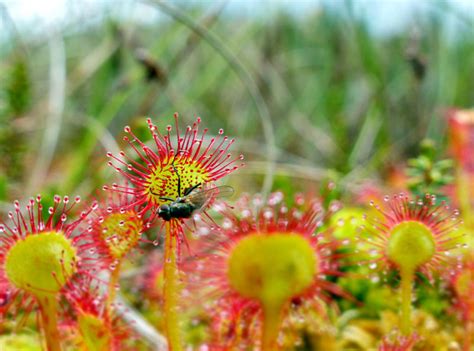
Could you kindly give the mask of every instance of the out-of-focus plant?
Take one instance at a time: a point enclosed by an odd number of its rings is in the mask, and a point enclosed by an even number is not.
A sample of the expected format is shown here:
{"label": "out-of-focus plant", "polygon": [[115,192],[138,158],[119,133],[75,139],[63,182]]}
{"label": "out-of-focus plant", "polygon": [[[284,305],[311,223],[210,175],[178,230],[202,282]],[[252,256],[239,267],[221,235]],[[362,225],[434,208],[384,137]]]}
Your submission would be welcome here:
{"label": "out-of-focus plant", "polygon": [[455,194],[467,227],[474,233],[474,110],[452,110],[449,114],[449,136],[451,152],[456,162],[456,173]]}
{"label": "out-of-focus plant", "polygon": [[[459,223],[458,211],[449,211],[444,201],[438,203],[435,195],[426,195],[422,198],[410,199],[407,195],[401,194],[392,197],[386,196],[384,206],[374,205],[383,217],[368,218],[368,224],[365,228],[371,236],[367,241],[372,247],[370,265],[372,269],[377,269],[387,275],[390,268],[395,268],[400,276],[400,294],[401,302],[399,328],[404,337],[412,334],[412,312],[413,286],[415,282],[415,273],[420,272],[430,279],[439,274],[443,267],[447,267],[449,262],[449,251],[453,249],[458,238],[454,236],[454,230]],[[456,258],[461,261],[462,256]]]}
{"label": "out-of-focus plant", "polygon": [[464,324],[464,351],[469,351],[474,340],[474,257],[472,252],[466,259],[461,269],[456,274],[449,277],[452,289],[453,289],[455,294],[454,307]]}
{"label": "out-of-focus plant", "polygon": [[[218,247],[214,255],[205,255],[195,263],[196,268],[189,271],[197,273],[193,280],[196,287],[201,287],[205,295],[215,300],[207,310],[213,318],[212,340],[218,345],[232,350],[258,345],[261,351],[271,351],[289,348],[302,340],[302,335],[307,335],[312,339],[317,339],[318,332],[325,327],[316,328],[314,323],[321,322],[323,326],[328,322],[324,302],[329,302],[332,295],[349,296],[328,278],[340,275],[341,256],[338,249],[343,243],[333,239],[329,233],[317,233],[324,217],[322,205],[319,201],[307,200],[302,196],[298,196],[293,207],[288,207],[283,200],[283,193],[271,193],[267,202],[259,196],[242,196],[233,210],[224,204],[218,204],[218,210],[223,216]],[[328,337],[323,348],[329,350],[334,348],[335,341]],[[209,227],[202,225],[198,230],[209,233]],[[298,329],[306,332],[298,336]]]}
{"label": "out-of-focus plant", "polygon": [[439,160],[438,156],[439,152],[436,147],[434,141],[426,139],[421,142],[420,149],[420,155],[416,158],[408,160],[407,176],[409,177],[408,182],[409,189],[417,196],[422,197],[426,194],[436,194],[437,196],[441,196],[442,187],[454,183],[454,178],[453,174],[454,162],[450,159]]}
{"label": "out-of-focus plant", "polygon": [[143,231],[147,229],[149,225],[142,217],[139,213],[139,208],[130,204],[132,200],[128,194],[110,192],[105,199],[101,201],[97,210],[88,220],[88,224],[92,242],[89,250],[99,255],[103,263],[110,271],[110,276],[108,285],[107,302],[107,307],[110,307],[114,302],[116,296],[116,292],[120,290],[120,285],[119,281],[124,259],[136,248],[140,241]]}
{"label": "out-of-focus plant", "polygon": [[4,199],[12,182],[18,183],[22,180],[25,162],[24,158],[26,149],[26,144],[24,136],[19,128],[19,121],[23,118],[31,105],[32,95],[32,83],[29,70],[27,57],[19,54],[14,54],[7,64],[8,68],[3,73],[6,77],[2,77],[0,70],[0,79],[2,79],[2,85],[0,85],[0,157],[2,161],[0,164],[0,199]]}

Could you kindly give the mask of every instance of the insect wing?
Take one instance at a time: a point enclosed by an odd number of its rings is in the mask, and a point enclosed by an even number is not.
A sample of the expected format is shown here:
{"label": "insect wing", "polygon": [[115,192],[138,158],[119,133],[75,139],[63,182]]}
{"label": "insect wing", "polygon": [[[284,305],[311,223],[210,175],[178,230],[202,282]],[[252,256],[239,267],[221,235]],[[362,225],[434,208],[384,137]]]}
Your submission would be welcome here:
{"label": "insect wing", "polygon": [[212,188],[194,192],[185,197],[186,202],[191,203],[196,209],[200,209],[205,207],[213,200],[219,198],[231,196],[234,192],[233,188],[229,186],[220,186]]}
{"label": "insect wing", "polygon": [[214,199],[219,198],[229,197],[233,195],[234,191],[234,189],[230,186],[219,186],[208,190],[215,190],[215,194],[213,196]]}

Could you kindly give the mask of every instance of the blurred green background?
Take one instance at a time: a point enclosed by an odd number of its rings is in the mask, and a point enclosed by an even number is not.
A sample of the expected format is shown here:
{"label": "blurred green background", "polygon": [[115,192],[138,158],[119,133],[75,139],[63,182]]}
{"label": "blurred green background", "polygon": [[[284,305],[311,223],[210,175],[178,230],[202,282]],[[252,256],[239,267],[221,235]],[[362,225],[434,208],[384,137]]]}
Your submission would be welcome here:
{"label": "blurred green background", "polygon": [[442,153],[445,142],[446,109],[453,106],[465,108],[474,106],[474,6],[468,2],[438,1],[374,1],[254,2],[243,1],[175,2],[141,1],[105,2],[100,5],[81,8],[77,3],[52,22],[15,17],[20,5],[14,2],[0,3],[0,191],[1,210],[7,210],[13,198],[25,199],[40,192],[89,196],[114,179],[114,172],[107,166],[106,151],[116,152],[125,146],[122,139],[124,125],[130,125],[141,138],[149,139],[144,116],[150,116],[161,129],[174,122],[171,114],[179,111],[183,127],[199,115],[213,134],[223,127],[228,135],[237,138],[235,151],[246,155],[246,167],[230,177],[229,182],[241,191],[256,191],[283,188],[290,191],[317,188],[323,178],[333,177],[348,188],[367,178],[383,178],[408,158],[418,154],[420,141],[425,137],[434,138]]}

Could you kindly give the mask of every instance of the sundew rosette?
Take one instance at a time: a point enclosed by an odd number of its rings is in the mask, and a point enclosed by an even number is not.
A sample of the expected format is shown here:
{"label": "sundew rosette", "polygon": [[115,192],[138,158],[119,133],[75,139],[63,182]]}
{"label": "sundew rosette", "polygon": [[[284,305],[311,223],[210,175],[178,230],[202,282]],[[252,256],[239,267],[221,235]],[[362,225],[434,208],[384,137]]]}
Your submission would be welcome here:
{"label": "sundew rosette", "polygon": [[420,199],[410,199],[406,194],[399,194],[392,197],[386,196],[382,206],[371,204],[380,215],[366,218],[368,224],[362,228],[369,236],[365,242],[369,247],[368,252],[370,257],[368,265],[371,270],[386,275],[392,269],[396,269],[400,276],[401,311],[400,322],[401,332],[406,336],[411,334],[411,313],[412,287],[416,273],[422,274],[431,280],[442,271],[446,269],[452,269],[453,265],[448,264],[453,261],[459,262],[463,258],[455,255],[453,249],[460,247],[457,229],[461,222],[458,217],[458,210],[452,210],[444,201],[437,203],[436,196],[428,195]]}
{"label": "sundew rosette", "polygon": [[[331,275],[340,275],[337,249],[340,243],[335,240],[327,240],[325,234],[317,233],[317,228],[322,225],[323,211],[320,203],[316,201],[302,201],[301,196],[296,206],[290,208],[284,205],[282,193],[275,193],[270,195],[268,202],[263,202],[260,197],[244,197],[238,202],[233,210],[223,204],[217,206],[223,217],[219,232],[219,244],[210,244],[212,251],[196,261],[190,270],[191,287],[200,288],[212,302],[208,310],[214,321],[212,333],[215,337],[214,344],[236,349],[240,347],[259,346],[261,350],[278,350],[287,340],[282,331],[291,320],[290,316],[307,302],[313,303],[312,310],[323,313],[324,309],[322,301],[329,299],[331,294],[345,295],[337,286],[325,278]],[[198,228],[198,234],[205,235],[216,230],[205,226]]]}
{"label": "sundew rosette", "polygon": [[455,188],[456,196],[455,198],[458,203],[465,221],[466,227],[472,231],[474,228],[474,109],[468,110],[451,110],[448,114],[448,125],[449,145],[452,154],[457,163]]}
{"label": "sundew rosette", "polygon": [[3,309],[4,313],[10,312],[14,314],[23,311],[27,313],[38,306],[41,318],[40,324],[48,350],[60,350],[57,326],[57,312],[59,299],[65,287],[74,283],[75,277],[82,275],[92,275],[96,272],[95,259],[89,254],[90,242],[87,231],[77,230],[95,206],[84,211],[74,220],[68,218],[76,204],[80,202],[80,198],[76,197],[71,204],[68,196],[62,198],[56,195],[54,199],[54,205],[44,211],[40,196],[29,200],[23,212],[18,201],[14,202],[14,210],[8,213],[9,221],[0,223],[0,286],[2,286]]}
{"label": "sundew rosette", "polygon": [[164,324],[169,346],[174,351],[182,350],[179,306],[181,286],[181,275],[179,269],[180,250],[181,244],[185,239],[183,227],[187,218],[191,218],[197,209],[204,211],[215,198],[216,193],[195,205],[189,201],[192,194],[202,194],[202,190],[214,188],[214,182],[240,167],[236,163],[244,157],[240,156],[234,157],[229,151],[235,140],[224,136],[221,128],[217,136],[207,137],[208,129],[200,130],[201,119],[199,118],[183,132],[178,128],[178,115],[175,113],[176,136],[172,136],[172,127],[168,126],[164,134],[147,118],[148,127],[153,141],[149,147],[135,135],[128,126],[124,129],[127,134],[124,139],[133,151],[130,156],[122,151],[118,156],[108,153],[108,157],[112,159],[109,163],[131,184],[126,186],[115,184],[108,189],[132,196],[130,207],[140,207],[140,214],[152,220],[159,216],[166,227],[163,270],[164,278]]}
{"label": "sundew rosette", "polygon": [[89,216],[87,223],[92,242],[90,252],[96,254],[104,268],[109,272],[108,305],[112,304],[115,298],[116,292],[120,287],[119,282],[122,264],[125,260],[137,247],[142,238],[142,234],[151,224],[143,218],[138,206],[130,206],[131,196],[127,194],[114,192],[108,192],[103,200],[98,202],[98,207],[93,216]]}
{"label": "sundew rosette", "polygon": [[469,110],[452,110],[448,112],[449,135],[451,151],[454,157],[458,162],[460,167],[468,173],[474,174],[474,156],[473,152],[474,146],[474,109]]}

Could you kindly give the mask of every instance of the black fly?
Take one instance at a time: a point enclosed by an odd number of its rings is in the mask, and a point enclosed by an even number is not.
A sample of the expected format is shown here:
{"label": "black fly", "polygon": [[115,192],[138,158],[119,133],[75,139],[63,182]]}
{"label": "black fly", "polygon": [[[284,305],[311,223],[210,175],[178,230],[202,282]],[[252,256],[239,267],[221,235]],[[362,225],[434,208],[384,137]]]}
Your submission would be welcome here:
{"label": "black fly", "polygon": [[158,216],[164,220],[169,221],[174,218],[178,219],[183,218],[190,218],[194,212],[204,208],[208,205],[212,199],[233,195],[233,188],[229,186],[222,186],[198,190],[201,183],[195,185],[184,190],[183,196],[181,196],[181,181],[180,176],[173,164],[173,168],[177,175],[178,179],[178,197],[174,199],[166,197],[160,197],[160,200],[170,201],[170,203],[161,205],[158,210]]}

